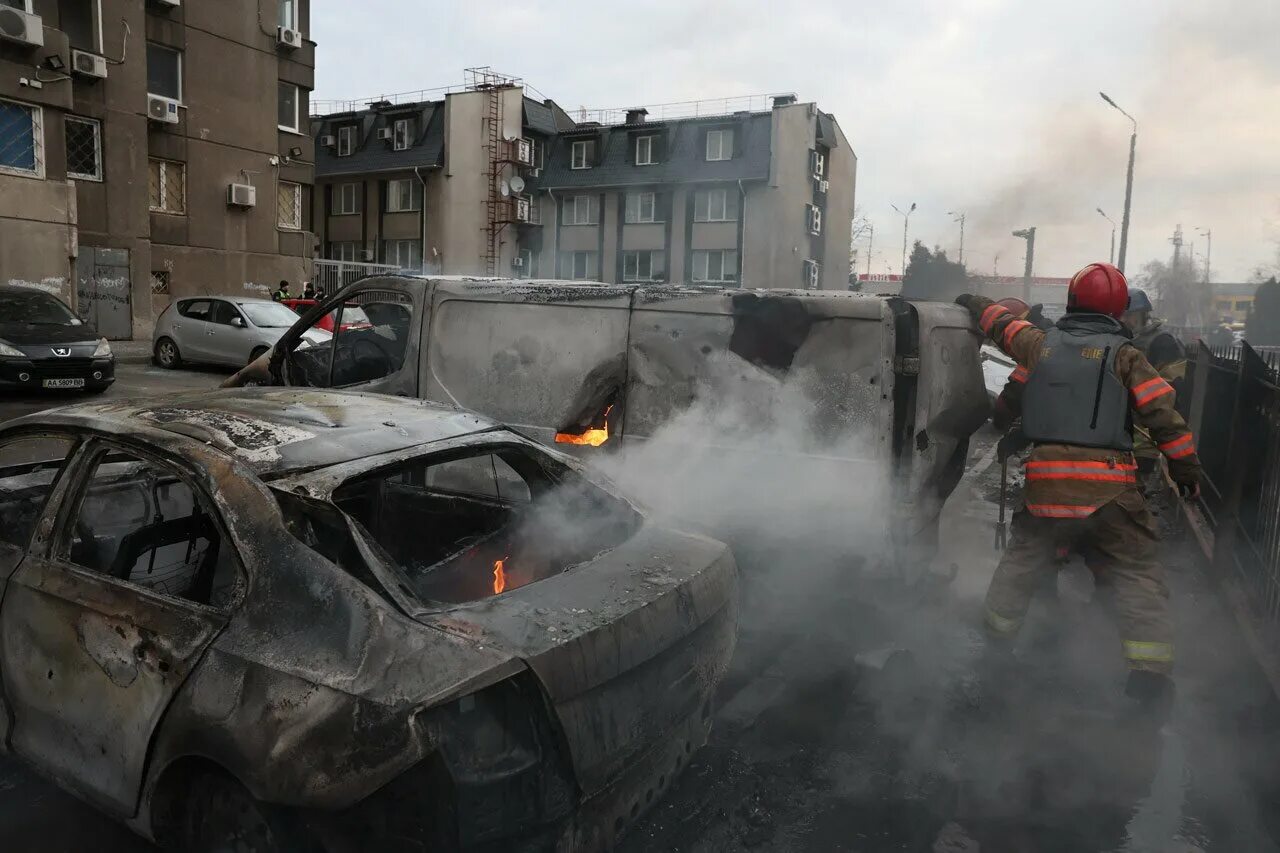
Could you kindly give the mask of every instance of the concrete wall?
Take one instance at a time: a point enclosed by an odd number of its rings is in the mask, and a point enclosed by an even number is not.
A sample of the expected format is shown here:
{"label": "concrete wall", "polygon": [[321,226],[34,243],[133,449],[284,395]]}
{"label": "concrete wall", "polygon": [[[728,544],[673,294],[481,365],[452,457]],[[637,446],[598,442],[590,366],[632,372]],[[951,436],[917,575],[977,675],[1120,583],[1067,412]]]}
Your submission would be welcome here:
{"label": "concrete wall", "polygon": [[[141,0],[101,0],[101,52],[109,61],[106,80],[76,76],[66,80],[46,69],[42,90],[21,85],[19,78],[32,76],[32,66],[55,54],[71,68],[70,40],[62,30],[57,0],[35,0],[35,10],[45,22],[44,48],[28,48],[0,42],[0,97],[45,106],[45,179],[0,177],[0,259],[7,277],[38,281],[73,278],[79,247],[124,249],[130,252],[131,335],[145,339],[170,296],[151,294],[151,272],[169,272],[171,296],[200,292],[237,294],[287,278],[295,282],[309,277],[313,245],[307,212],[313,173],[313,143],[305,133],[306,93],[313,85],[314,43],[290,52],[276,45],[274,3],[260,4],[267,12],[261,24],[259,0],[222,0],[218,4],[192,3],[171,9]],[[182,50],[182,107],[177,125],[156,124],[145,119],[148,41]],[[102,180],[65,182],[64,117],[68,113],[101,121]],[[186,214],[152,214],[148,208],[148,160],[152,156],[186,163]],[[302,87],[303,134],[277,130],[277,83],[282,79]],[[277,228],[277,180],[304,184],[302,231]],[[226,205],[227,185],[247,181],[258,188],[257,207],[245,210]],[[293,163],[274,168],[268,161],[296,147],[303,150]],[[304,35],[309,23],[309,4],[302,2],[301,16]],[[63,291],[74,299],[74,286]]]}

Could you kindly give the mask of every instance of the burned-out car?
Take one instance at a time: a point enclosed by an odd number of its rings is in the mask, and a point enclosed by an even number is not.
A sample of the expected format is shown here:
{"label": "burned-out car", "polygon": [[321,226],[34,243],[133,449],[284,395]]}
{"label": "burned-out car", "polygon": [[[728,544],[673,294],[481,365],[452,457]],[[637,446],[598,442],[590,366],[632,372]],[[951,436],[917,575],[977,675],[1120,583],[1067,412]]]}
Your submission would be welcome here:
{"label": "burned-out car", "polygon": [[737,612],[735,563],[723,543],[661,527],[580,464],[485,419],[437,405],[385,396],[299,389],[244,389],[63,408],[10,422],[0,434],[0,745],[148,838],[179,850],[587,850],[605,847],[668,786],[709,732],[711,695],[733,652]]}

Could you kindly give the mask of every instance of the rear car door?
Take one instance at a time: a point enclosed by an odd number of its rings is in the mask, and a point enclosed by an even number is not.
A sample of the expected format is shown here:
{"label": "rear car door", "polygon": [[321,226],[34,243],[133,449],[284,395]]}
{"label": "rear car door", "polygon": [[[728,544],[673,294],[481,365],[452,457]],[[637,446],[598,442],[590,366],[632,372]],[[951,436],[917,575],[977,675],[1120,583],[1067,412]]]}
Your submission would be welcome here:
{"label": "rear car door", "polygon": [[56,514],[40,522],[52,535],[37,541],[10,580],[0,612],[0,638],[5,691],[13,724],[10,740],[13,751],[108,810],[127,816],[135,811],[153,731],[174,696],[226,622],[229,611],[241,593],[244,570],[211,498],[178,466],[136,450],[96,441],[81,452]]}

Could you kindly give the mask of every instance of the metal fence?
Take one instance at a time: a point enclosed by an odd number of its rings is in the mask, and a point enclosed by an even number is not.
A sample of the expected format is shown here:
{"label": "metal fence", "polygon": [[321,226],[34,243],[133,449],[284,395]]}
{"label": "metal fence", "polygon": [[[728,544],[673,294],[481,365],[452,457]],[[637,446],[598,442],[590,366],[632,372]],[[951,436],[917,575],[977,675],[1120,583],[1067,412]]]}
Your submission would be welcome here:
{"label": "metal fence", "polygon": [[1179,407],[1197,436],[1197,448],[1206,474],[1201,507],[1213,532],[1213,565],[1216,574],[1239,585],[1248,601],[1251,616],[1263,633],[1270,634],[1280,627],[1280,369],[1280,357],[1274,352],[1260,353],[1246,343],[1236,348],[1211,348],[1200,342],[1190,354],[1186,384],[1179,396]]}
{"label": "metal fence", "polygon": [[401,272],[400,267],[393,265],[315,259],[312,282],[317,291],[322,294],[330,294],[342,287],[366,276]]}

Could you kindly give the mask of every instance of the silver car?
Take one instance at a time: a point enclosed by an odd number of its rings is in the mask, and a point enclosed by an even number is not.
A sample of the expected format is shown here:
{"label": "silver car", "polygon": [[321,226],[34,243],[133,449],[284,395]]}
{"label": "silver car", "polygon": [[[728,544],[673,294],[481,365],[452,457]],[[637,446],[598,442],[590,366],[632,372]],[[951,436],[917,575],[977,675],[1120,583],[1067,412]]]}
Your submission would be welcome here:
{"label": "silver car", "polygon": [[[247,298],[191,297],[177,300],[164,310],[157,321],[153,337],[154,362],[173,370],[185,362],[217,364],[241,367],[260,357],[298,320],[298,315],[288,307],[270,300]],[[329,341],[332,334],[321,329],[312,329],[302,334],[305,346]]]}

